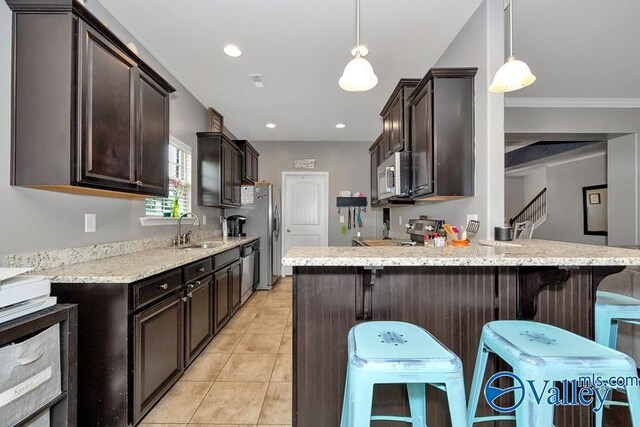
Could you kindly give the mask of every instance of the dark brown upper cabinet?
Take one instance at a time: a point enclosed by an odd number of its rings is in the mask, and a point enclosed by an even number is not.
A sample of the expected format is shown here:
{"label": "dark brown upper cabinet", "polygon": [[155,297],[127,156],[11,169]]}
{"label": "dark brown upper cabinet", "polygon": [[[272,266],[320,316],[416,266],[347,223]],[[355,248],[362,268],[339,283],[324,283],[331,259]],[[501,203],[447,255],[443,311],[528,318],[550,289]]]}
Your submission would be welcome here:
{"label": "dark brown upper cabinet", "polygon": [[249,142],[245,140],[237,140],[235,141],[242,153],[242,182],[251,185],[258,181],[258,160],[259,154]]}
{"label": "dark brown upper cabinet", "polygon": [[371,206],[374,207],[378,205],[378,180],[377,169],[380,163],[380,153],[382,142],[382,134],[374,143],[369,149],[370,155],[370,170]]}
{"label": "dark brown upper cabinet", "polygon": [[408,97],[419,83],[421,79],[401,79],[390,96],[381,113],[383,128],[380,148],[383,159],[388,158],[391,154],[409,149],[409,138],[410,120],[409,107],[407,102]]}
{"label": "dark brown upper cabinet", "polygon": [[198,132],[198,150],[197,154],[198,164],[198,205],[205,206],[227,208],[240,206],[241,202],[240,197],[242,181],[242,153],[235,143],[221,133],[209,132]]}
{"label": "dark brown upper cabinet", "polygon": [[54,0],[43,2],[24,0],[7,0],[13,12],[12,139],[12,162],[11,185],[62,191],[109,195],[167,195],[167,161],[169,138],[169,94],[176,90],[136,55],[102,23],[78,2],[69,0]]}
{"label": "dark brown upper cabinet", "polygon": [[412,183],[412,197],[416,200],[442,201],[474,196],[474,79],[478,68],[435,68],[430,70],[414,91],[409,98],[411,109],[411,142],[413,178]]}

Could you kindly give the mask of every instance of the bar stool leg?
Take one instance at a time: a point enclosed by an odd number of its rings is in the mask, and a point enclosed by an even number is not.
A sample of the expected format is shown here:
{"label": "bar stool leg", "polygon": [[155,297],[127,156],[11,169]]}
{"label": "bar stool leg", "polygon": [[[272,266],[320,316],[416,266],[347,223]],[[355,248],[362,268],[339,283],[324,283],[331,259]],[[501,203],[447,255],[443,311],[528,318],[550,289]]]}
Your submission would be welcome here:
{"label": "bar stool leg", "polygon": [[447,381],[446,386],[447,396],[452,426],[453,427],[463,427],[467,426],[467,418],[464,409],[466,406],[465,390],[463,378],[462,377]]}
{"label": "bar stool leg", "polygon": [[366,379],[361,375],[352,375],[352,378],[349,383],[350,401],[349,410],[350,422],[347,427],[369,427],[371,422],[371,416],[373,396],[373,384],[370,380]]}
{"label": "bar stool leg", "polygon": [[[604,405],[599,411],[595,413],[595,427],[602,427],[603,425],[603,420],[604,412],[606,405]],[[608,387],[604,387],[604,390],[606,390],[606,396],[608,396],[610,392],[610,390]]]}
{"label": "bar stool leg", "polygon": [[630,413],[633,427],[640,427],[640,387],[627,387],[626,391],[628,400]]}
{"label": "bar stool leg", "polygon": [[407,383],[406,385],[408,394],[412,423],[412,427],[425,427],[426,423],[426,397],[425,384],[419,383]]}
{"label": "bar stool leg", "polygon": [[349,384],[349,368],[347,371],[345,383],[345,387],[343,399],[342,411],[340,427],[348,427],[350,422],[351,423],[349,410],[350,406],[350,400],[351,398]]}
{"label": "bar stool leg", "polygon": [[553,427],[554,415],[554,406],[547,403],[543,399],[539,404],[534,400],[533,396],[527,395],[521,405],[516,410],[516,426],[537,427]]}
{"label": "bar stool leg", "polygon": [[488,351],[485,347],[483,340],[481,338],[477,355],[475,368],[469,397],[469,401],[467,413],[467,423],[468,427],[472,426],[474,421],[481,392],[488,359]]}

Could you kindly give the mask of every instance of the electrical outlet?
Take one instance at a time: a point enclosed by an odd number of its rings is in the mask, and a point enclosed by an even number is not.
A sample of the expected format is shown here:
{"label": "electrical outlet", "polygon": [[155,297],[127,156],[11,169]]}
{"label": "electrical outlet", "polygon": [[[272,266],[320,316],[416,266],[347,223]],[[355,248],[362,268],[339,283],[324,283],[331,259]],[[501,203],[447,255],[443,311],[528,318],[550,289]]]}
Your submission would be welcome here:
{"label": "electrical outlet", "polygon": [[202,215],[202,225],[206,225],[207,221],[207,219],[206,215]]}
{"label": "electrical outlet", "polygon": [[96,232],[96,214],[92,214],[86,213],[85,216],[85,233],[91,233]]}
{"label": "electrical outlet", "polygon": [[399,226],[403,226],[404,225],[403,218],[404,217],[400,216],[398,218],[398,224]]}
{"label": "electrical outlet", "polygon": [[471,220],[477,221],[478,219],[478,215],[476,214],[467,214],[466,217],[466,221],[467,225]]}
{"label": "electrical outlet", "polygon": [[345,223],[345,217],[344,215],[340,215],[339,219],[340,223]]}

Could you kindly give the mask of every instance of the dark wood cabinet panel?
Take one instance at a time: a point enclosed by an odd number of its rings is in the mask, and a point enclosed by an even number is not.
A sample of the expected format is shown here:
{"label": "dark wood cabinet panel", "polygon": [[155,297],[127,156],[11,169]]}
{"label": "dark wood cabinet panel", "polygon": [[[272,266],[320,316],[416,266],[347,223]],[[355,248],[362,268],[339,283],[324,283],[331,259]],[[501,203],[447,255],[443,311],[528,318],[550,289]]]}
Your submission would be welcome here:
{"label": "dark wood cabinet panel", "polygon": [[160,303],[138,314],[133,317],[134,369],[133,423],[137,423],[141,418],[182,374],[184,367],[184,303],[181,294],[177,293]]}
{"label": "dark wood cabinet panel", "polygon": [[259,154],[249,142],[245,140],[238,140],[234,141],[241,151],[242,157],[242,171],[241,178],[243,183],[254,184],[258,179],[258,160]]}
{"label": "dark wood cabinet panel", "polygon": [[198,139],[198,204],[204,206],[227,208],[240,206],[242,178],[242,155],[240,149],[222,133],[204,132],[197,133]]}
{"label": "dark wood cabinet panel", "polygon": [[379,159],[380,155],[382,135],[381,135],[370,149],[370,177],[371,199],[371,207],[378,205],[378,181],[377,168],[380,163]]}
{"label": "dark wood cabinet panel", "polygon": [[164,196],[168,187],[168,149],[167,142],[169,138],[169,95],[143,72],[139,72],[137,88],[138,92],[137,115],[138,124],[137,187],[145,189],[146,193]]}
{"label": "dark wood cabinet panel", "polygon": [[381,148],[382,159],[386,159],[393,153],[410,149],[409,144],[410,139],[409,136],[410,132],[409,119],[410,106],[408,104],[408,97],[421,80],[405,78],[399,81],[383,109],[381,113],[383,124]]}
{"label": "dark wood cabinet panel", "polygon": [[8,3],[13,12],[13,35],[12,72],[13,100],[11,184],[49,190],[122,197],[124,192],[139,195],[166,195],[168,188],[166,157],[169,141],[169,109],[168,94],[176,90],[136,55],[99,20],[78,2],[35,2],[28,0],[13,0]]}
{"label": "dark wood cabinet panel", "polygon": [[242,287],[242,261],[238,261],[229,267],[230,293],[230,304],[232,315],[239,309],[241,305]]}
{"label": "dark wood cabinet panel", "polygon": [[81,112],[82,132],[80,148],[82,163],[79,181],[133,189],[135,178],[135,111],[134,88],[137,71],[133,62],[89,26],[80,24],[81,55]]}
{"label": "dark wood cabinet panel", "polygon": [[206,345],[213,336],[213,320],[214,316],[213,297],[213,282],[212,275],[187,285],[186,295],[187,299],[186,303],[185,324],[185,365],[189,365]]}
{"label": "dark wood cabinet panel", "polygon": [[409,100],[411,107],[411,143],[413,154],[413,198],[417,200],[426,200],[441,201],[474,196],[474,79],[477,68],[439,68],[431,69],[414,91]]}
{"label": "dark wood cabinet panel", "polygon": [[214,276],[214,303],[215,307],[214,312],[214,328],[216,333],[224,326],[231,316],[231,311],[230,302],[231,300],[229,292],[230,272],[229,268],[225,268],[213,274]]}

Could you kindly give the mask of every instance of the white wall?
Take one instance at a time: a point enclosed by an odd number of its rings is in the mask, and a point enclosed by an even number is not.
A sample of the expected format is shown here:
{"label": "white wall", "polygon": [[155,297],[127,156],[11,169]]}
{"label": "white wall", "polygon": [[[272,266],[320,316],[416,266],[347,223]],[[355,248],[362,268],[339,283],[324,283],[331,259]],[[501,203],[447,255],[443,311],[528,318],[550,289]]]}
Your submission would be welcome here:
{"label": "white wall", "polygon": [[607,159],[605,155],[599,156],[545,168],[547,177],[547,211],[548,217],[547,221],[534,231],[534,238],[600,245],[607,245],[607,236],[599,236],[585,235],[583,225],[583,201],[582,188],[588,186],[607,184]]}
{"label": "white wall", "polygon": [[464,226],[466,222],[466,214],[477,214],[482,225],[479,233],[479,237],[489,237],[494,225],[502,224],[504,217],[504,134],[503,123],[504,113],[503,96],[489,93],[488,88],[495,72],[503,64],[504,44],[504,15],[501,2],[497,1],[485,0],[438,61],[435,67],[479,67],[475,80],[475,197],[455,201],[441,202],[422,202],[414,206],[391,209],[391,227],[394,234],[404,234],[404,223],[408,219],[424,214],[445,219],[453,224]]}
{"label": "white wall", "polygon": [[[162,227],[141,227],[138,218],[145,215],[143,201],[137,201],[50,192],[9,186],[10,166],[10,149],[11,49],[11,31],[12,23],[11,12],[5,2],[0,2],[0,56],[0,198],[3,202],[0,212],[0,265],[3,265],[5,254],[86,245],[171,234],[174,228]],[[172,135],[193,147],[195,155],[196,131],[207,130],[206,109],[125,29],[98,3],[98,2],[90,1],[88,8],[102,20],[106,21],[111,29],[126,42],[134,40],[144,60],[153,67],[178,90],[170,99],[170,131]],[[195,205],[195,191],[193,191],[194,211],[209,216],[209,227],[218,227],[219,210],[215,209],[198,209]],[[97,213],[97,233],[84,234],[84,213]],[[195,184],[196,171],[194,163],[193,180]]]}
{"label": "white wall", "polygon": [[613,246],[640,244],[640,202],[637,189],[640,188],[640,154],[638,148],[638,136],[640,132],[640,109],[636,108],[514,108],[505,108],[505,133],[571,133],[592,133],[613,135],[608,144],[608,159],[609,234],[608,245]]}
{"label": "white wall", "polygon": [[[259,179],[272,182],[274,189],[279,195],[281,189],[282,181],[281,176],[283,171],[293,171],[293,160],[312,158],[316,159],[316,171],[329,171],[329,246],[350,246],[352,237],[359,231],[363,232],[361,236],[375,236],[377,229],[382,226],[381,220],[382,212],[369,209],[363,215],[363,228],[347,230],[347,234],[342,234],[340,230],[342,225],[339,221],[339,217],[336,206],[336,196],[339,190],[362,191],[370,198],[369,146],[372,144],[368,142],[288,142],[259,141],[251,143],[260,152],[259,163]],[[347,212],[344,208],[341,213],[347,219]]]}
{"label": "white wall", "polygon": [[524,195],[524,187],[525,181],[524,177],[517,176],[515,177],[505,177],[505,223],[511,218],[515,216],[525,205],[526,203]]}

